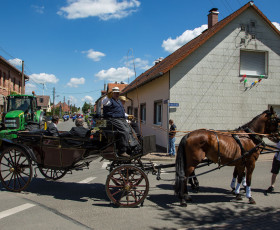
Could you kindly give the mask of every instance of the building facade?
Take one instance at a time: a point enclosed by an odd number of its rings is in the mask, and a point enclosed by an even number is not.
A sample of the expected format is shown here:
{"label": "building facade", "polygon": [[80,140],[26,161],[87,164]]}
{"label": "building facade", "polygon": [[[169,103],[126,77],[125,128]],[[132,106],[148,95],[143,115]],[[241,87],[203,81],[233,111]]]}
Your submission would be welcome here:
{"label": "building facade", "polygon": [[29,79],[28,75],[24,75],[24,87],[22,91],[22,72],[12,65],[6,60],[2,57],[0,55],[0,108],[1,112],[3,112],[4,98],[13,92],[19,94],[25,93],[25,81]]}
{"label": "building facade", "polygon": [[[134,101],[134,108],[138,107],[143,135],[156,134],[158,145],[164,147],[168,145],[168,122],[169,118],[173,119],[179,131],[190,131],[201,128],[223,130],[232,130],[246,123],[272,105],[280,112],[280,95],[279,91],[280,83],[280,32],[253,3],[249,2],[238,10],[221,21],[218,21],[218,9],[212,9],[208,16],[208,28],[200,35],[183,46],[141,75],[122,92]],[[177,135],[176,143],[178,144],[183,133]]]}

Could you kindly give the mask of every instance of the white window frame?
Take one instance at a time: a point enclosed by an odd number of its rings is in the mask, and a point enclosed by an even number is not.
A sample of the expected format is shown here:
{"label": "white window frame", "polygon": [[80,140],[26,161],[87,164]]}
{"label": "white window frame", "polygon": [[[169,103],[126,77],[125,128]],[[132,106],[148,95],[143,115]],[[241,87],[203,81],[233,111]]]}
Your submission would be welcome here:
{"label": "white window frame", "polygon": [[144,103],[142,104],[140,104],[140,118],[142,123],[146,123],[146,104]]}
{"label": "white window frame", "polygon": [[159,125],[163,124],[162,123],[162,116],[163,112],[162,111],[163,109],[162,100],[160,101],[155,101],[154,104],[154,124]]}
{"label": "white window frame", "polygon": [[266,79],[268,76],[268,52],[266,51],[245,50],[240,50],[240,75],[241,77],[245,75],[248,77],[257,77],[264,76]]}

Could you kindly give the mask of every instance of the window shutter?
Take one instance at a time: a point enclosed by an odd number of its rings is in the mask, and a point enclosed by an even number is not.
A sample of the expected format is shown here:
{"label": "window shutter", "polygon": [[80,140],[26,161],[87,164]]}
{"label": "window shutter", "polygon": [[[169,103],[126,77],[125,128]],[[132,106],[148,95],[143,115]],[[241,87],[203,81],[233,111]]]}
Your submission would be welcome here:
{"label": "window shutter", "polygon": [[266,67],[265,69],[266,63],[266,53],[264,52],[259,52],[245,51],[241,51],[240,54],[240,75],[245,75],[243,74],[254,76],[266,75]]}

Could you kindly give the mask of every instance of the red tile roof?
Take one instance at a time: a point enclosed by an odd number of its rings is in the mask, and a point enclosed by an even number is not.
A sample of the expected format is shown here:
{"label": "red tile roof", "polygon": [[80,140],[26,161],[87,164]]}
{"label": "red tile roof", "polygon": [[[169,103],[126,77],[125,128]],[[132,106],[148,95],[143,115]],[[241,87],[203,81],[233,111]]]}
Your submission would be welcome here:
{"label": "red tile roof", "polygon": [[128,87],[128,84],[120,83],[108,83],[107,86],[107,92],[111,92],[112,90],[112,88],[117,87],[120,89],[121,92],[127,85]]}
{"label": "red tile roof", "polygon": [[201,46],[209,39],[222,29],[238,16],[242,13],[249,8],[254,9],[264,20],[280,37],[280,32],[255,5],[254,3],[248,1],[248,3],[230,15],[203,32],[203,33],[178,49],[174,52],[165,58],[159,63],[155,65],[143,73],[139,76],[125,88],[122,92],[122,94],[127,93],[142,85],[143,85],[161,76],[166,73],[175,66],[183,60]]}

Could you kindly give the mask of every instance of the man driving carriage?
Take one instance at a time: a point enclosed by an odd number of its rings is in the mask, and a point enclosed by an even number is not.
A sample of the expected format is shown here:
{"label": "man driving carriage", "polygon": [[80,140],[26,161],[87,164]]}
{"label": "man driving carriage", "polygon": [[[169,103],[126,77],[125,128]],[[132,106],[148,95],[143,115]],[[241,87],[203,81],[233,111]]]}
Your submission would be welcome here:
{"label": "man driving carriage", "polygon": [[131,149],[136,147],[139,143],[136,137],[135,133],[127,122],[125,118],[125,111],[123,106],[119,98],[120,91],[118,87],[114,87],[110,93],[102,100],[103,108],[103,114],[104,118],[108,119],[116,130],[118,131],[119,135],[119,141],[117,142],[118,154],[119,156],[124,157],[130,157],[127,152]]}

